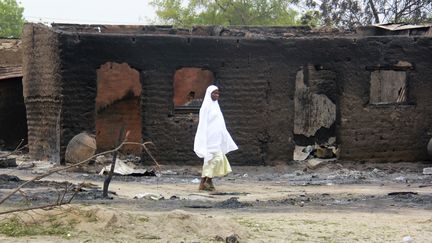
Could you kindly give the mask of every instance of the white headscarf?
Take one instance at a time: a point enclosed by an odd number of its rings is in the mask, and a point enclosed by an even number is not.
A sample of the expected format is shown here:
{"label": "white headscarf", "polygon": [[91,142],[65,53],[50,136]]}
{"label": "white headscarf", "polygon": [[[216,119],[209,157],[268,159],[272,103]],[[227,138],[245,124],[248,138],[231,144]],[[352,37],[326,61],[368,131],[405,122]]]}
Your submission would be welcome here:
{"label": "white headscarf", "polygon": [[205,164],[213,158],[212,153],[221,151],[224,155],[231,151],[237,150],[238,148],[226,128],[225,122],[217,100],[213,101],[211,97],[211,93],[219,88],[211,84],[207,89],[199,114],[199,122],[194,142],[194,150],[198,157],[203,158]]}

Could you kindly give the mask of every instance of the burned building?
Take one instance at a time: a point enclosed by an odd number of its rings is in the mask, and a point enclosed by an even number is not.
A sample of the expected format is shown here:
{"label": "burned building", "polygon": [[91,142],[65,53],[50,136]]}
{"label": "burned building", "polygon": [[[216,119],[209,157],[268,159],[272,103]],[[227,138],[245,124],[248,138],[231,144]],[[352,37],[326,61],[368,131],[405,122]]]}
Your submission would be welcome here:
{"label": "burned building", "polygon": [[[23,35],[24,55],[24,94],[27,111],[30,154],[34,158],[61,161],[68,141],[76,134],[86,131],[96,134],[97,146],[101,150],[113,147],[120,126],[130,131],[130,141],[152,140],[156,146],[158,159],[164,163],[193,164],[201,163],[192,150],[197,123],[200,100],[206,87],[215,82],[221,90],[220,104],[229,130],[239,147],[230,157],[233,164],[250,165],[269,164],[292,159],[295,145],[323,143],[333,138],[339,149],[339,160],[394,161],[415,161],[428,159],[426,146],[432,132],[432,38],[415,34],[384,36],[366,31],[358,32],[318,31],[304,27],[244,27],[240,28],[206,27],[195,27],[191,29],[178,29],[167,26],[118,26],[57,24],[50,27],[37,24],[26,24]],[[130,153],[141,153],[132,147],[125,150]]]}
{"label": "burned building", "polygon": [[23,92],[22,83],[22,58],[21,41],[17,39],[0,39],[0,149],[13,149],[22,141],[25,145],[27,138],[27,133],[26,112],[22,92]]}

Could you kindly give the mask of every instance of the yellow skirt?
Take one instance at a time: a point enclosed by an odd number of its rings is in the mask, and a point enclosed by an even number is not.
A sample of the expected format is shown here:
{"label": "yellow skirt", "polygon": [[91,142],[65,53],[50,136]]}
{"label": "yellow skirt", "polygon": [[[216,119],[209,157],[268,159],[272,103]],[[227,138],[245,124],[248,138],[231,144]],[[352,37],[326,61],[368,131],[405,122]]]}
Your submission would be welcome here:
{"label": "yellow skirt", "polygon": [[203,165],[202,177],[207,177],[212,178],[218,176],[224,176],[231,172],[232,172],[231,167],[227,158],[222,152],[216,152],[218,153],[213,153],[213,157],[207,164]]}

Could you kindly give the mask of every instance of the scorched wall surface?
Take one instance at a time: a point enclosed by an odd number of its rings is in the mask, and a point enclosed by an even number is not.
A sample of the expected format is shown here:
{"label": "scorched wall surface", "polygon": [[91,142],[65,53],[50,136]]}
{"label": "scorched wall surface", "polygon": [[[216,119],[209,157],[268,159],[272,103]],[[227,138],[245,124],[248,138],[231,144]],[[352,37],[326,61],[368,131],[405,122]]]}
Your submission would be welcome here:
{"label": "scorched wall surface", "polygon": [[288,66],[281,54],[277,52],[270,53],[275,44],[271,42],[264,44],[258,41],[248,40],[197,37],[196,38],[165,36],[136,36],[78,34],[62,33],[59,37],[61,51],[63,88],[63,145],[80,130],[94,130],[94,104],[96,89],[96,69],[106,62],[127,63],[133,68],[141,72],[142,90],[142,103],[143,139],[151,139],[157,147],[157,158],[164,162],[184,164],[196,164],[200,162],[193,152],[193,142],[197,124],[196,119],[180,114],[174,113],[173,94],[173,79],[175,71],[182,67],[198,67],[208,69],[214,73],[221,90],[220,104],[224,113],[228,128],[235,140],[242,149],[232,154],[231,159],[235,164],[263,163],[270,158],[283,158],[292,153],[293,146],[291,141],[292,119],[289,115],[293,107],[293,82],[298,66]]}
{"label": "scorched wall surface", "polygon": [[50,30],[45,26],[39,25],[24,25],[22,42],[23,48],[23,90],[24,102],[26,106],[27,115],[28,137],[29,151],[32,158],[40,160],[45,159],[56,161],[60,161],[60,139],[61,99],[62,93],[61,88],[62,82],[59,69],[60,62],[58,58],[59,54],[58,44],[57,46],[58,35]]}
{"label": "scorched wall surface", "polygon": [[[233,164],[267,164],[291,160],[294,146],[293,137],[294,94],[296,73],[302,66],[313,64],[335,72],[337,85],[335,102],[337,106],[336,135],[341,150],[340,159],[393,161],[404,160],[410,161],[426,159],[426,144],[431,132],[432,116],[431,102],[432,78],[430,67],[432,59],[432,42],[430,38],[420,37],[375,37],[357,38],[352,37],[328,38],[257,38],[206,36],[188,36],[139,34],[112,34],[57,31],[50,30],[57,36],[61,68],[57,74],[61,85],[61,145],[63,150],[69,140],[76,134],[84,130],[95,132],[95,100],[97,91],[96,70],[106,62],[125,63],[139,71],[142,85],[141,106],[143,139],[154,141],[157,148],[156,156],[161,163],[196,164],[201,163],[193,152],[193,142],[197,124],[197,114],[188,115],[175,113],[173,102],[173,78],[176,70],[185,67],[199,67],[212,71],[221,91],[220,105],[225,117],[228,129],[239,146],[239,150],[228,156]],[[408,71],[409,102],[405,103],[380,106],[369,104],[370,72],[367,67],[393,64],[401,60],[413,64],[414,68]]]}

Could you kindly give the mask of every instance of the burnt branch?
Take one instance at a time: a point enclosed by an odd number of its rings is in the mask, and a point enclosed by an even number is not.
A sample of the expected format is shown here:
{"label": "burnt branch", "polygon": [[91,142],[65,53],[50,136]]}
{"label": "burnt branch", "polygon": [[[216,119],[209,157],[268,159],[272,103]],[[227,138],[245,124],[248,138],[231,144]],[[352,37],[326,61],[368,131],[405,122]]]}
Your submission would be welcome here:
{"label": "burnt branch", "polygon": [[[61,171],[65,171],[72,168],[80,166],[96,158],[97,156],[109,154],[120,150],[124,145],[129,144],[133,144],[143,146],[147,152],[151,152],[144,145],[152,142],[138,143],[132,143],[124,141],[119,145],[119,146],[111,150],[105,151],[94,155],[86,159],[75,164],[60,168],[53,169],[44,174],[40,175],[37,176],[23,183],[11,192],[4,197],[4,198],[0,200],[0,204],[2,204],[3,203],[13,195],[19,191],[25,186],[30,183],[44,178]],[[149,154],[155,162],[158,167],[159,167],[159,165],[151,154]]]}
{"label": "burnt branch", "polygon": [[8,153],[1,155],[0,156],[0,157],[5,158],[9,156],[19,152],[28,146],[26,143],[26,145],[22,145],[24,141],[24,139],[21,139],[20,143],[18,144],[14,150]]}
{"label": "burnt branch", "polygon": [[0,211],[0,215],[2,215],[16,212],[20,212],[33,210],[40,209],[51,209],[57,206],[59,206],[64,205],[69,203],[70,202],[65,202],[65,203],[44,205],[32,207],[17,209],[1,212]]}
{"label": "burnt branch", "polygon": [[[103,198],[108,198],[108,188],[114,173],[118,151],[114,151],[113,153],[113,157],[111,167],[108,176],[105,178],[103,186]],[[128,131],[125,136],[125,131],[124,127],[122,127],[119,132],[119,136],[116,143],[116,146],[121,143],[122,140],[126,141],[127,137],[128,137],[129,131]]]}

